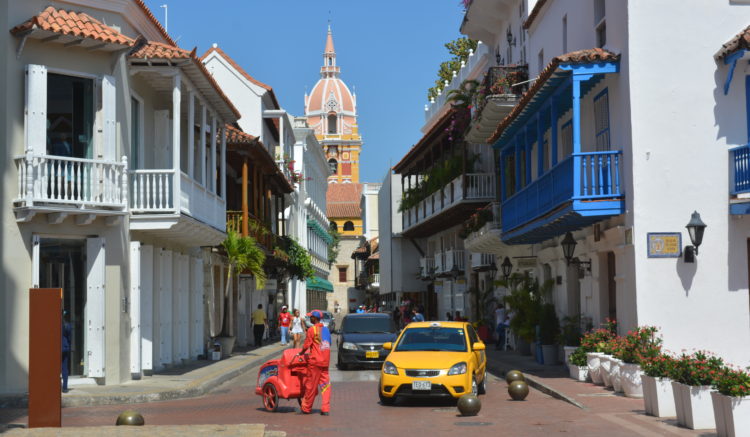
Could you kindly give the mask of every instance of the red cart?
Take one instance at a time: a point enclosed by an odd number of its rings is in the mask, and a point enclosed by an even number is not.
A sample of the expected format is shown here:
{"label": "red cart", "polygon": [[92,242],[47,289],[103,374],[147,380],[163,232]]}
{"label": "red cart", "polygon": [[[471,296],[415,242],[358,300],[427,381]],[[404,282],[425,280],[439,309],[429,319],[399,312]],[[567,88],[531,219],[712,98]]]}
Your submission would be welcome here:
{"label": "red cart", "polygon": [[301,349],[290,348],[283,351],[281,358],[268,361],[262,365],[259,371],[255,393],[262,396],[265,409],[271,412],[276,411],[279,399],[297,399],[300,404],[304,394],[304,385],[307,372],[307,355],[298,355]]}

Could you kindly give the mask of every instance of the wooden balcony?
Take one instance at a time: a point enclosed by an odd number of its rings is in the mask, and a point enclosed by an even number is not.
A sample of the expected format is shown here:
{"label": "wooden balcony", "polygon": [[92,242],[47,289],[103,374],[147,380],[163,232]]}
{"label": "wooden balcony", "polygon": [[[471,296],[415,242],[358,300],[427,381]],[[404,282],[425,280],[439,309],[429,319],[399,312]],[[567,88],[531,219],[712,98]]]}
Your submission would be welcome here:
{"label": "wooden balcony", "polygon": [[[269,251],[272,251],[276,244],[276,235],[272,234],[266,225],[258,218],[250,214],[248,217],[247,235],[252,237],[262,246]],[[232,231],[241,235],[243,234],[242,217],[242,211],[227,211],[226,218],[227,216],[227,231]]]}

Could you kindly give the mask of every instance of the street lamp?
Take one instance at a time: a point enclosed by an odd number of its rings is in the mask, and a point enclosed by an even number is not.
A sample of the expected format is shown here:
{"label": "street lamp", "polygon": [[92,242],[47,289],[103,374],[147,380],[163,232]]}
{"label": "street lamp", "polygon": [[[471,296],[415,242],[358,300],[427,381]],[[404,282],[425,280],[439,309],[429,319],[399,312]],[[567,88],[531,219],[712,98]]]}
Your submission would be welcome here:
{"label": "street lamp", "polygon": [[513,267],[513,266],[509,258],[506,256],[502,264],[501,265],[503,275],[506,281],[507,281],[511,274]]}
{"label": "street lamp", "polygon": [[684,261],[687,263],[695,263],[695,257],[698,253],[698,249],[702,242],[704,231],[707,225],[701,220],[700,214],[696,211],[694,211],[689,222],[686,226],[692,245],[685,247]]}
{"label": "street lamp", "polygon": [[587,266],[587,270],[591,272],[591,261],[582,261],[573,258],[574,253],[577,243],[573,236],[571,232],[567,232],[564,238],[560,243],[562,247],[563,253],[564,256],[568,265],[572,264],[585,265]]}
{"label": "street lamp", "polygon": [[515,46],[515,40],[512,33],[510,26],[508,26],[506,34],[506,38],[509,46]]}
{"label": "street lamp", "polygon": [[489,269],[489,271],[490,279],[494,280],[496,276],[498,270],[496,264],[494,260],[493,261]]}

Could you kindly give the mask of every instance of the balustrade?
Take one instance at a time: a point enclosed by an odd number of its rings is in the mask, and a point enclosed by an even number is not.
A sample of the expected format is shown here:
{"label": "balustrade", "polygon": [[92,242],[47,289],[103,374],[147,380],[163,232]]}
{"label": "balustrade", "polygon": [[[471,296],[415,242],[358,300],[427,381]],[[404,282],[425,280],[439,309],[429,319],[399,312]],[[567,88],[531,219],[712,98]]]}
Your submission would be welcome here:
{"label": "balustrade", "polygon": [[131,211],[135,213],[144,212],[151,212],[155,213],[172,212],[176,213],[173,192],[174,177],[175,169],[169,169],[149,170],[143,169],[131,171],[132,189]]}

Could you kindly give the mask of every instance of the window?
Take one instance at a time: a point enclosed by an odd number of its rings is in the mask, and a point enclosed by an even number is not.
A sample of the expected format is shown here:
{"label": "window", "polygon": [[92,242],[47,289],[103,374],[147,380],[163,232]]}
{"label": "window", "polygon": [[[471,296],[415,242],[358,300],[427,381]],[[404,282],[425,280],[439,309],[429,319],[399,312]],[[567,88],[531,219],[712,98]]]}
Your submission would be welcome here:
{"label": "window", "polygon": [[332,222],[334,221],[330,222],[330,229],[334,231],[337,231],[338,229],[336,222]]}
{"label": "window", "polygon": [[594,0],[594,22],[596,35],[596,39],[597,47],[604,47],[606,44],[606,19],[605,0]]}
{"label": "window", "polygon": [[336,134],[337,132],[337,118],[336,114],[329,114],[327,119],[328,121],[328,133],[331,134]]}
{"label": "window", "polygon": [[596,143],[596,147],[597,151],[604,151],[610,149],[610,130],[609,121],[608,98],[608,92],[606,88],[594,98],[594,108]]}
{"label": "window", "polygon": [[568,50],[568,39],[567,41],[568,33],[568,26],[567,15],[565,15],[562,19],[562,45],[563,49],[562,52],[567,54]]}
{"label": "window", "polygon": [[562,125],[561,130],[561,135],[562,155],[563,159],[568,156],[572,154],[573,146],[573,134],[572,123],[573,122],[569,121]]}
{"label": "window", "polygon": [[347,267],[345,266],[343,267],[338,267],[338,277],[339,275],[338,281],[341,282],[347,282]]}
{"label": "window", "polygon": [[346,231],[353,231],[355,230],[354,225],[352,221],[346,221],[344,224],[343,230]]}
{"label": "window", "polygon": [[131,169],[135,169],[139,168],[140,156],[140,152],[141,120],[141,116],[140,101],[134,97],[131,97],[131,148],[130,163]]}
{"label": "window", "polygon": [[47,79],[47,154],[57,156],[83,158],[93,158],[93,146],[92,141],[94,116],[93,101],[93,81],[90,79],[49,73]]}
{"label": "window", "polygon": [[333,175],[337,174],[338,170],[338,164],[336,160],[337,159],[330,158],[332,159],[329,159],[328,163],[330,171]]}
{"label": "window", "polygon": [[538,56],[538,72],[541,73],[544,68],[544,51],[543,49],[539,51]]}

